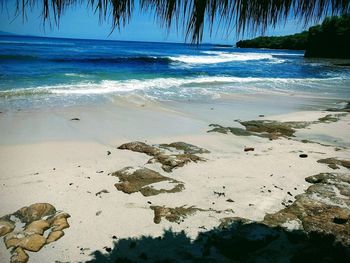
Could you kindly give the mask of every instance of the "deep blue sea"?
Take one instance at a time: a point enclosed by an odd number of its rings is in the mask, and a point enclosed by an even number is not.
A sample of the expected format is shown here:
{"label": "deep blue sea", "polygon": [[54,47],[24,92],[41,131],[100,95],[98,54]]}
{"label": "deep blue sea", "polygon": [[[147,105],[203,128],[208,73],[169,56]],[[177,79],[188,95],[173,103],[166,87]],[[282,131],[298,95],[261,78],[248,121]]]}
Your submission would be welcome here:
{"label": "deep blue sea", "polygon": [[250,49],[239,49],[231,47],[224,47],[208,44],[197,46],[185,44],[89,40],[10,36],[0,36],[0,107],[16,106],[15,107],[80,103],[84,103],[114,96],[121,96],[132,94],[163,101],[172,100],[192,100],[197,101],[215,100],[226,94],[269,94],[301,95],[330,98],[350,99],[350,67],[340,66],[334,61],[313,59],[305,59],[302,52],[297,51]]}

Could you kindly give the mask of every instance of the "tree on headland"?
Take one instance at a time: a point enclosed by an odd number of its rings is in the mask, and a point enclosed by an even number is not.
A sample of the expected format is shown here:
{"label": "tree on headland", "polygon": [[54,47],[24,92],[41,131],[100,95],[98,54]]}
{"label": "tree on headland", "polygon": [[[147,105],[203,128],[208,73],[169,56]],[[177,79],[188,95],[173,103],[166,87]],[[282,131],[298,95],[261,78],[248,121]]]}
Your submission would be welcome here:
{"label": "tree on headland", "polygon": [[246,48],[258,48],[281,49],[305,50],[305,57],[341,58],[350,58],[350,15],[345,15],[338,17],[327,17],[322,24],[310,27],[308,31],[292,35],[273,37],[258,37],[253,39],[238,41],[236,44],[237,47]]}
{"label": "tree on headland", "polygon": [[[154,13],[156,20],[165,28],[170,29],[173,25],[177,28],[183,30],[185,37],[193,43],[200,43],[202,39],[204,26],[208,26],[211,33],[215,26],[224,29],[221,31],[231,32],[233,28],[239,33],[243,33],[248,30],[252,32],[264,32],[268,26],[275,27],[279,22],[284,22],[292,15],[302,23],[306,24],[318,21],[327,15],[336,15],[350,13],[350,0],[16,0],[16,14],[21,15],[25,19],[34,6],[41,8],[43,20],[53,22],[58,24],[61,17],[67,9],[79,5],[84,5],[100,13],[101,20],[105,20],[111,17],[112,25],[112,29],[119,28],[119,29],[130,21],[136,5],[140,6],[141,11]],[[3,7],[5,2],[13,0],[0,0]]]}

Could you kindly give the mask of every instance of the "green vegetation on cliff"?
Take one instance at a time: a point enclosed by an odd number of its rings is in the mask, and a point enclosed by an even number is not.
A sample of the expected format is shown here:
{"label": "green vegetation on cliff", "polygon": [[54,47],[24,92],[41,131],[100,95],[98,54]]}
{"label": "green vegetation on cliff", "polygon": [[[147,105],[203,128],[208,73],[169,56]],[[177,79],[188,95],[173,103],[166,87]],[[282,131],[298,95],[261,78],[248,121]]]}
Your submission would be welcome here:
{"label": "green vegetation on cliff", "polygon": [[308,40],[305,53],[305,57],[314,57],[337,58],[350,58],[350,15],[345,15],[341,17],[330,17],[325,19],[321,25],[310,27],[308,36]]}
{"label": "green vegetation on cliff", "polygon": [[249,48],[259,48],[284,49],[305,50],[305,57],[343,58],[350,58],[350,15],[344,15],[340,17],[329,17],[325,19],[321,25],[317,25],[309,28],[309,30],[304,32],[292,35],[276,37],[260,37],[253,39],[240,41],[236,43],[236,47]]}
{"label": "green vegetation on cliff", "polygon": [[292,35],[284,36],[276,37],[278,36],[266,37],[259,37],[249,40],[245,40],[237,42],[236,45],[237,47],[248,48],[258,48],[281,49],[288,49],[301,50],[305,50],[307,42],[308,34],[309,33],[306,31]]}

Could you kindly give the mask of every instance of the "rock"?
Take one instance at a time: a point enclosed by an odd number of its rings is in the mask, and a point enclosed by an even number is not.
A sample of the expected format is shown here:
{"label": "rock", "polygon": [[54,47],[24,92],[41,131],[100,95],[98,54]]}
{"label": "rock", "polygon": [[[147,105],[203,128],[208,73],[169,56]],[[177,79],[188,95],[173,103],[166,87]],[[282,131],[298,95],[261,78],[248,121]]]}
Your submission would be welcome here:
{"label": "rock", "polygon": [[318,119],[319,122],[326,123],[336,122],[339,121],[340,117],[342,117],[346,115],[346,113],[344,114],[333,114],[335,115],[329,114],[323,117]]}
{"label": "rock", "polygon": [[210,153],[209,151],[203,148],[198,147],[194,145],[183,142],[172,142],[174,143],[166,144],[160,144],[159,146],[162,148],[167,148],[165,149],[174,148],[179,151],[183,151],[184,154],[197,154]]}
{"label": "rock", "polygon": [[325,158],[327,159],[323,159],[316,161],[319,163],[327,164],[330,168],[335,169],[339,169],[339,166],[342,166],[346,168],[350,169],[350,161],[348,160],[341,160],[334,158]]}
{"label": "rock", "polygon": [[99,196],[103,193],[109,193],[109,191],[105,189],[104,189],[100,191],[95,194],[95,196]]}
{"label": "rock", "polygon": [[241,128],[231,127],[224,127],[220,125],[215,124],[211,124],[208,126],[213,127],[213,129],[208,131],[208,133],[211,132],[216,132],[226,134],[231,133],[238,136],[250,136],[254,135],[254,134],[245,130]]}
{"label": "rock", "polygon": [[28,255],[22,248],[18,247],[12,252],[12,254],[11,258],[10,263],[27,263],[29,259],[29,257]]}
{"label": "rock", "polygon": [[142,142],[131,142],[122,145],[117,148],[120,149],[125,149],[137,152],[141,152],[153,157],[147,162],[150,163],[158,162],[162,165],[162,169],[167,172],[171,172],[173,168],[183,167],[186,163],[193,162],[204,161],[206,160],[192,153],[206,153],[210,152],[206,150],[193,145],[182,142],[177,142],[169,144],[162,144],[158,147],[165,149],[171,148],[182,151],[178,154],[167,154],[163,151],[157,147],[146,144]]}
{"label": "rock", "polygon": [[13,214],[22,220],[21,221],[24,223],[29,224],[34,221],[38,220],[44,217],[53,215],[56,213],[56,209],[50,204],[46,203],[38,203],[31,205],[28,207],[24,207]]}
{"label": "rock", "polygon": [[52,219],[51,228],[52,226],[52,231],[57,231],[62,230],[68,228],[70,226],[67,220],[70,216],[70,215],[66,213],[63,213],[56,216]]}
{"label": "rock", "polygon": [[245,147],[244,150],[246,152],[250,151],[254,151],[255,149],[252,147]]}
{"label": "rock", "polygon": [[299,222],[299,228],[307,233],[315,232],[320,233],[330,234],[334,236],[336,241],[341,243],[346,246],[350,246],[350,199],[350,175],[346,174],[322,173],[306,178],[306,181],[313,184],[304,193],[296,196],[296,201],[288,207],[273,214],[266,215],[262,222],[271,226],[283,226],[292,221]]}
{"label": "rock", "polygon": [[304,128],[311,124],[317,122],[283,122],[268,120],[261,120],[241,121],[237,120],[241,125],[245,127],[245,129],[233,127],[225,127],[215,124],[208,125],[215,128],[207,132],[218,132],[226,134],[230,132],[231,133],[238,136],[256,136],[266,138],[273,140],[277,139],[281,137],[293,137],[296,130],[294,129],[299,129]]}
{"label": "rock", "polygon": [[298,129],[307,127],[310,123],[308,122],[283,122],[268,120],[254,120],[250,121],[240,121],[239,123],[245,127],[247,132],[252,132],[261,134],[262,133],[268,133],[270,138],[277,138],[285,136],[286,137],[293,137],[295,132],[295,129]]}
{"label": "rock", "polygon": [[54,242],[61,238],[63,235],[64,237],[64,232],[60,230],[56,230],[58,231],[53,231],[49,234],[47,238],[46,243],[47,244]]}
{"label": "rock", "polygon": [[135,152],[144,153],[150,156],[155,156],[161,153],[161,151],[157,148],[156,147],[145,144],[146,143],[135,141],[137,142],[132,142],[124,144],[118,147],[118,149],[126,150],[130,150]]}
{"label": "rock", "polygon": [[0,237],[5,235],[13,231],[15,227],[14,221],[13,223],[11,220],[8,220],[4,218],[0,218]]}
{"label": "rock", "polygon": [[299,157],[302,158],[307,158],[309,156],[306,154],[300,154]]}
{"label": "rock", "polygon": [[[0,229],[5,236],[4,238],[4,242],[7,248],[13,248],[11,251],[11,262],[16,262],[20,263],[28,261],[29,257],[24,250],[35,252],[39,251],[44,245],[55,241],[64,235],[62,229],[69,227],[69,225],[66,219],[70,217],[69,214],[64,213],[58,214],[55,208],[51,204],[45,203],[38,203],[20,209],[14,213],[0,218]],[[20,221],[26,225],[20,226],[21,230],[18,231],[17,227],[12,220],[12,216],[16,218],[16,222]],[[46,239],[45,231],[50,231]]]}
{"label": "rock", "polygon": [[36,220],[38,221],[34,221],[28,225],[25,229],[26,232],[29,233],[33,233],[41,235],[48,229],[49,229],[50,225],[48,221],[44,220]]}
{"label": "rock", "polygon": [[253,222],[253,221],[244,218],[238,217],[225,217],[227,218],[222,218],[220,219],[220,223],[219,227],[220,229],[224,228],[228,228],[233,224],[231,223],[246,224]]}
{"label": "rock", "polygon": [[192,206],[186,208],[185,206],[172,208],[167,207],[163,206],[153,206],[149,207],[154,211],[154,223],[158,225],[163,217],[170,222],[174,222],[179,223],[186,217],[195,213],[198,211],[203,211],[203,210]]}
{"label": "rock", "polygon": [[188,163],[193,162],[197,163],[197,162],[201,161],[205,161],[205,159],[192,154],[182,154],[172,155],[161,154],[157,155],[148,161],[148,163],[151,163],[158,162],[162,164],[162,169],[166,172],[170,172],[174,169],[180,167],[182,167]]}
{"label": "rock", "polygon": [[[156,195],[162,193],[173,193],[182,191],[184,189],[184,185],[180,182],[176,180],[163,176],[157,172],[154,171],[147,168],[142,168],[134,170],[132,167],[127,167],[125,168],[113,173],[112,176],[118,177],[121,182],[116,184],[115,185],[117,189],[124,192],[129,194],[139,192],[145,196]],[[162,182],[163,181],[168,181],[173,184],[175,184],[174,188],[168,189],[156,189],[150,186],[151,185],[158,182]]]}
{"label": "rock", "polygon": [[39,251],[45,244],[47,239],[43,236],[38,234],[29,234],[25,232],[21,232],[17,233],[12,233],[6,236],[5,237],[4,241],[7,249],[12,247],[15,248],[20,247],[26,250],[32,251],[35,252]]}
{"label": "rock", "polygon": [[80,119],[78,118],[73,118],[69,120],[73,121],[80,121]]}

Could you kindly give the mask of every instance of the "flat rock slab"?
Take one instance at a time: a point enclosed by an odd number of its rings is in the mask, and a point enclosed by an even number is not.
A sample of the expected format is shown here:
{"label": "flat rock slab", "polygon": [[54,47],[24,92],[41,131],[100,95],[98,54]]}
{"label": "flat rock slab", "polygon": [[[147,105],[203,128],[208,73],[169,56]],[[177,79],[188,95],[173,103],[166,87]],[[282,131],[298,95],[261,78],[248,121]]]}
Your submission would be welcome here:
{"label": "flat rock slab", "polygon": [[194,207],[195,206],[187,207],[184,206],[172,208],[163,206],[153,206],[149,207],[154,211],[154,221],[155,225],[160,223],[162,218],[164,218],[170,222],[174,222],[179,223],[183,221],[186,217],[195,213],[198,211],[203,211],[202,209]]}
{"label": "flat rock slab", "polygon": [[297,121],[283,122],[272,120],[259,120],[241,121],[237,121],[245,128],[231,127],[226,127],[216,124],[212,124],[208,125],[213,128],[207,132],[216,132],[226,134],[231,133],[238,136],[256,136],[265,138],[269,138],[270,140],[274,140],[278,139],[282,137],[288,138],[293,137],[297,129],[302,129],[307,127],[312,124],[327,123],[336,122],[342,117],[346,115],[346,114],[329,114],[315,121],[305,122],[307,121]]}
{"label": "flat rock slab", "polygon": [[[143,153],[153,157],[147,163],[154,163],[156,162],[161,164],[164,171],[169,172],[176,168],[182,167],[188,163],[193,162],[205,161],[207,160],[196,155],[197,154],[209,153],[209,151],[191,144],[188,144],[184,142],[177,142],[169,144],[161,144],[158,146],[149,145],[145,143],[136,141],[124,144],[118,147],[118,149],[126,150],[130,150],[136,152]],[[165,150],[172,151],[169,153],[165,152]],[[176,153],[172,153],[175,149]]]}
{"label": "flat rock slab", "polygon": [[[150,196],[157,195],[163,193],[173,193],[180,192],[185,188],[183,183],[168,177],[163,176],[159,173],[150,169],[146,168],[139,168],[135,169],[131,167],[127,167],[113,173],[112,176],[118,177],[121,182],[115,184],[116,188],[120,191],[130,194],[132,193],[139,192],[145,196]],[[168,182],[174,185],[171,189],[158,189],[151,185],[160,182]]]}
{"label": "flat rock slab", "polygon": [[346,168],[350,169],[350,160],[342,160],[335,158],[325,158],[327,159],[323,159],[316,161],[319,163],[326,164],[332,169],[339,169],[341,165],[342,166]]}
{"label": "flat rock slab", "polygon": [[346,246],[350,246],[350,174],[325,173],[321,173],[307,178],[306,181],[313,184],[304,193],[297,196],[295,202],[290,206],[273,214],[267,214],[262,222],[270,226],[288,226],[293,222],[294,227],[309,233],[315,232],[333,235],[336,241],[341,243]]}
{"label": "flat rock slab", "polygon": [[46,203],[37,203],[20,209],[12,214],[6,215],[0,218],[0,236],[4,236],[4,242],[7,248],[11,250],[12,255],[10,261],[12,263],[28,263],[29,257],[26,251],[36,252],[46,245],[55,241],[62,237],[65,233],[61,230],[68,228],[69,226],[67,219],[71,216],[66,213],[58,213],[53,205]]}

